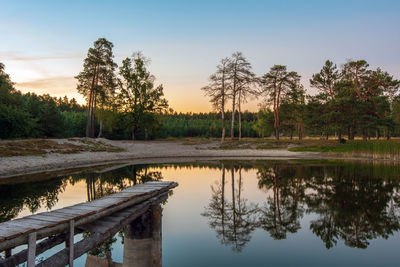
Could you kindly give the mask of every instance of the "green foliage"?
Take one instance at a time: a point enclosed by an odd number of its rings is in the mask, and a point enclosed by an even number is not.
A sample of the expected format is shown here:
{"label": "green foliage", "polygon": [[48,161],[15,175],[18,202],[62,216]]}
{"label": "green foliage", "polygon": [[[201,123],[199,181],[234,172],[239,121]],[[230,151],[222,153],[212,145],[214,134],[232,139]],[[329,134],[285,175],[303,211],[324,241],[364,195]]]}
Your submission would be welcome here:
{"label": "green foliage", "polygon": [[[209,112],[211,113],[185,113],[187,114],[177,113],[162,115],[161,119],[162,123],[160,128],[156,131],[155,138],[182,137],[210,137],[221,138],[222,124],[219,113]],[[242,137],[258,137],[257,133],[254,128],[256,117],[254,113],[244,112],[242,116]],[[238,134],[238,122],[235,125],[235,134]],[[227,112],[227,117],[231,116],[231,112]],[[227,135],[230,135],[230,129],[227,129]]]}
{"label": "green foliage", "polygon": [[261,108],[257,114],[257,121],[254,125],[254,129],[260,137],[266,137],[271,136],[272,133],[274,128],[274,116],[272,111],[266,108]]}
{"label": "green foliage", "polygon": [[147,139],[159,126],[158,114],[160,114],[168,108],[168,103],[164,96],[162,84],[154,88],[154,82],[155,78],[147,69],[146,64],[147,60],[139,53],[135,53],[132,58],[127,58],[123,61],[119,72],[122,79],[119,81],[120,85],[120,91],[118,95],[118,104],[120,109],[127,114],[132,126],[132,139],[137,139],[138,135],[144,135],[144,139]]}
{"label": "green foliage", "polygon": [[0,63],[0,138],[4,139],[15,138],[42,137],[62,137],[83,136],[84,126],[83,120],[84,116],[83,107],[77,104],[75,98],[69,101],[67,97],[57,99],[46,95],[39,96],[32,93],[23,94],[15,90],[9,77],[4,71],[4,65]]}

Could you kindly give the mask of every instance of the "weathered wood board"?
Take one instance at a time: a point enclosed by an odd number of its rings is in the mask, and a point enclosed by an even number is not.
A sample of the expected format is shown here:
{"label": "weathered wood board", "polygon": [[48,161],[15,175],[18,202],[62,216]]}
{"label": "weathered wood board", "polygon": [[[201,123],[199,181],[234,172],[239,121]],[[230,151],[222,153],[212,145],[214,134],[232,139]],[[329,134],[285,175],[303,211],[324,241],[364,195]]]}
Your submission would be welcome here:
{"label": "weathered wood board", "polygon": [[[75,226],[86,224],[107,216],[120,210],[142,202],[177,186],[178,184],[174,182],[162,181],[156,182],[149,182],[141,184],[125,189],[118,193],[113,194],[100,199],[48,212],[40,213],[22,218],[0,223],[0,251],[8,248],[17,246],[27,242],[28,235],[33,232],[38,232],[38,238],[42,238],[57,232],[61,233],[68,230],[68,223],[71,219],[75,221]],[[117,216],[123,216],[122,213]]]}

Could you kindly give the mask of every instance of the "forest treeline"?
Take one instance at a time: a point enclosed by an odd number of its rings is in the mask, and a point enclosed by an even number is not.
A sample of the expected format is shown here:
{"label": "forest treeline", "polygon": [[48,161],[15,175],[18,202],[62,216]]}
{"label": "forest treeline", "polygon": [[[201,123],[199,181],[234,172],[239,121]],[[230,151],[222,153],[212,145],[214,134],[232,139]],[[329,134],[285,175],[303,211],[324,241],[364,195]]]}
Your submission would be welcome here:
{"label": "forest treeline", "polygon": [[[297,72],[288,70],[286,66],[274,65],[265,75],[257,76],[252,70],[252,66],[240,51],[221,60],[214,74],[210,76],[208,85],[202,88],[214,108],[214,112],[204,113],[178,113],[173,111],[164,97],[163,85],[156,85],[155,78],[148,70],[149,59],[138,53],[124,59],[119,67],[114,61],[113,44],[104,38],[99,38],[88,51],[81,71],[77,76],[77,91],[83,95],[87,104],[82,106],[74,99],[52,97],[48,95],[24,94],[16,90],[9,76],[5,71],[5,65],[0,62],[0,138],[55,137],[104,137],[112,139],[150,139],[176,137],[215,137],[224,139],[226,135],[232,138],[252,137],[287,136],[292,138],[296,136],[300,139],[306,135],[318,136],[323,138],[335,135],[340,141],[345,134],[349,140],[361,135],[363,138],[400,136],[400,97],[398,93],[400,84],[392,75],[380,69],[371,69],[365,60],[349,61],[339,67],[328,59],[318,73],[314,74],[310,80],[310,85],[317,93],[308,96]],[[253,98],[260,99],[262,104],[258,112],[243,111],[242,105]]]}
{"label": "forest treeline", "polygon": [[[327,60],[319,72],[314,74],[310,80],[310,86],[318,92],[314,95],[306,95],[306,91],[300,81],[301,77],[296,71],[289,71],[285,65],[273,65],[268,72],[261,76],[257,76],[253,71],[250,63],[241,52],[237,52],[221,60],[215,71],[209,78],[209,84],[201,89],[209,96],[215,110],[220,111],[222,128],[221,133],[223,142],[226,133],[225,126],[226,117],[224,112],[228,101],[233,112],[230,122],[232,130],[234,126],[236,109],[239,128],[238,138],[242,138],[241,127],[241,106],[251,97],[261,99],[264,105],[260,110],[255,128],[260,136],[270,136],[272,131],[277,140],[282,134],[291,137],[296,134],[300,140],[304,134],[324,136],[328,139],[330,135],[335,135],[339,140],[343,140],[342,135],[347,134],[348,139],[353,140],[356,135],[362,136],[364,140],[372,136],[379,138],[383,135],[389,139],[392,134],[397,134],[400,121],[400,98],[398,94],[400,81],[395,79],[392,75],[379,68],[375,70],[370,68],[369,64],[364,60],[349,60],[339,68],[332,61]],[[231,138],[235,138],[234,131],[231,130]]]}

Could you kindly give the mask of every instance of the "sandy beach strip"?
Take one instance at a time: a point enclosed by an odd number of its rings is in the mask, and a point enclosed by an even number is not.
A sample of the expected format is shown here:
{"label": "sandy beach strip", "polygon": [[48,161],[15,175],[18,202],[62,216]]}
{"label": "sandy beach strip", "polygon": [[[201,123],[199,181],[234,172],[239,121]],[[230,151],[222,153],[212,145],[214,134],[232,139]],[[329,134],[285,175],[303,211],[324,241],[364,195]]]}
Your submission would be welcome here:
{"label": "sandy beach strip", "polygon": [[[180,141],[117,141],[101,139],[102,142],[117,147],[122,147],[125,151],[121,152],[83,152],[71,154],[48,153],[48,154],[36,156],[24,156],[0,157],[0,178],[15,176],[25,174],[89,166],[117,162],[132,162],[132,164],[161,163],[187,161],[197,158],[207,159],[218,158],[247,159],[251,158],[280,159],[314,159],[323,158],[322,153],[306,152],[291,152],[286,149],[245,149],[225,150],[215,149],[219,143],[215,141],[204,144],[188,145]],[[63,142],[62,139],[57,141]]]}

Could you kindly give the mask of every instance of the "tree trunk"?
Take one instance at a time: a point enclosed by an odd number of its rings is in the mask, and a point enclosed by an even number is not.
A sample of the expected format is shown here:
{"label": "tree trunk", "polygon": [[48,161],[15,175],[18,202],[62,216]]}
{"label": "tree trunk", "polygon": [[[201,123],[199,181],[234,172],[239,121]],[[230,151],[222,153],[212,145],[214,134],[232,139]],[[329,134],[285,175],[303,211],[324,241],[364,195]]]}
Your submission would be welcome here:
{"label": "tree trunk", "polygon": [[326,133],[326,140],[329,140],[329,134],[327,130]]}
{"label": "tree trunk", "polygon": [[222,78],[221,95],[221,113],[222,127],[222,131],[221,142],[224,142],[225,138],[226,131],[225,126],[225,69],[224,69],[222,74]]}
{"label": "tree trunk", "polygon": [[94,136],[91,136],[91,127],[92,123],[91,118],[92,120],[93,105],[94,91],[94,87],[96,79],[97,71],[97,65],[95,65],[94,70],[91,87],[90,90],[88,104],[88,109],[86,127],[86,137],[91,138]]}
{"label": "tree trunk", "polygon": [[233,74],[233,80],[232,97],[232,116],[231,133],[231,138],[233,141],[234,137],[234,129],[235,111],[236,102],[237,86],[237,60],[236,60],[234,69]]}
{"label": "tree trunk", "polygon": [[276,140],[279,140],[279,128],[280,124],[279,113],[280,95],[281,87],[279,87],[277,97],[275,103],[276,101],[275,108],[275,134]]}
{"label": "tree trunk", "polygon": [[91,119],[92,115],[91,117],[92,110],[91,109],[91,96],[90,94],[88,105],[87,119],[86,126],[86,137],[89,138],[91,137],[90,134]]}
{"label": "tree trunk", "polygon": [[225,126],[225,114],[223,109],[221,113],[222,121],[222,133],[221,142],[224,142],[225,138],[226,131]]}
{"label": "tree trunk", "polygon": [[241,93],[239,90],[238,103],[238,114],[239,130],[239,140],[241,140],[242,134],[242,127],[241,110]]}
{"label": "tree trunk", "polygon": [[376,139],[379,140],[380,138],[380,134],[379,129],[376,129]]}
{"label": "tree trunk", "polygon": [[299,140],[302,140],[302,127],[300,124],[298,127],[298,136]]}
{"label": "tree trunk", "polygon": [[[92,115],[93,116],[92,121],[91,132],[92,130],[92,138],[95,138],[95,125],[96,117],[95,113],[97,105],[97,95],[95,91],[94,92],[94,97],[93,95],[94,99],[93,102],[94,102],[93,106],[93,110]],[[95,84],[95,88],[97,87],[98,83],[98,74],[96,74]]]}
{"label": "tree trunk", "polygon": [[231,132],[231,138],[233,141],[234,137],[234,131],[235,115],[235,108],[236,94],[235,92],[233,93],[232,102],[233,102],[232,107],[232,115]]}
{"label": "tree trunk", "polygon": [[132,140],[136,140],[136,134],[137,130],[136,126],[134,126],[132,132]]}
{"label": "tree trunk", "polygon": [[99,132],[97,138],[100,138],[102,134],[103,119],[102,118],[100,119]]}
{"label": "tree trunk", "polygon": [[349,134],[349,140],[354,140],[355,134],[354,124],[353,124],[348,128],[350,129],[349,132],[350,136]]}
{"label": "tree trunk", "polygon": [[340,129],[338,131],[338,141],[341,142],[342,138],[342,133]]}
{"label": "tree trunk", "polygon": [[362,132],[363,141],[366,141],[367,139],[366,131],[364,128]]}

